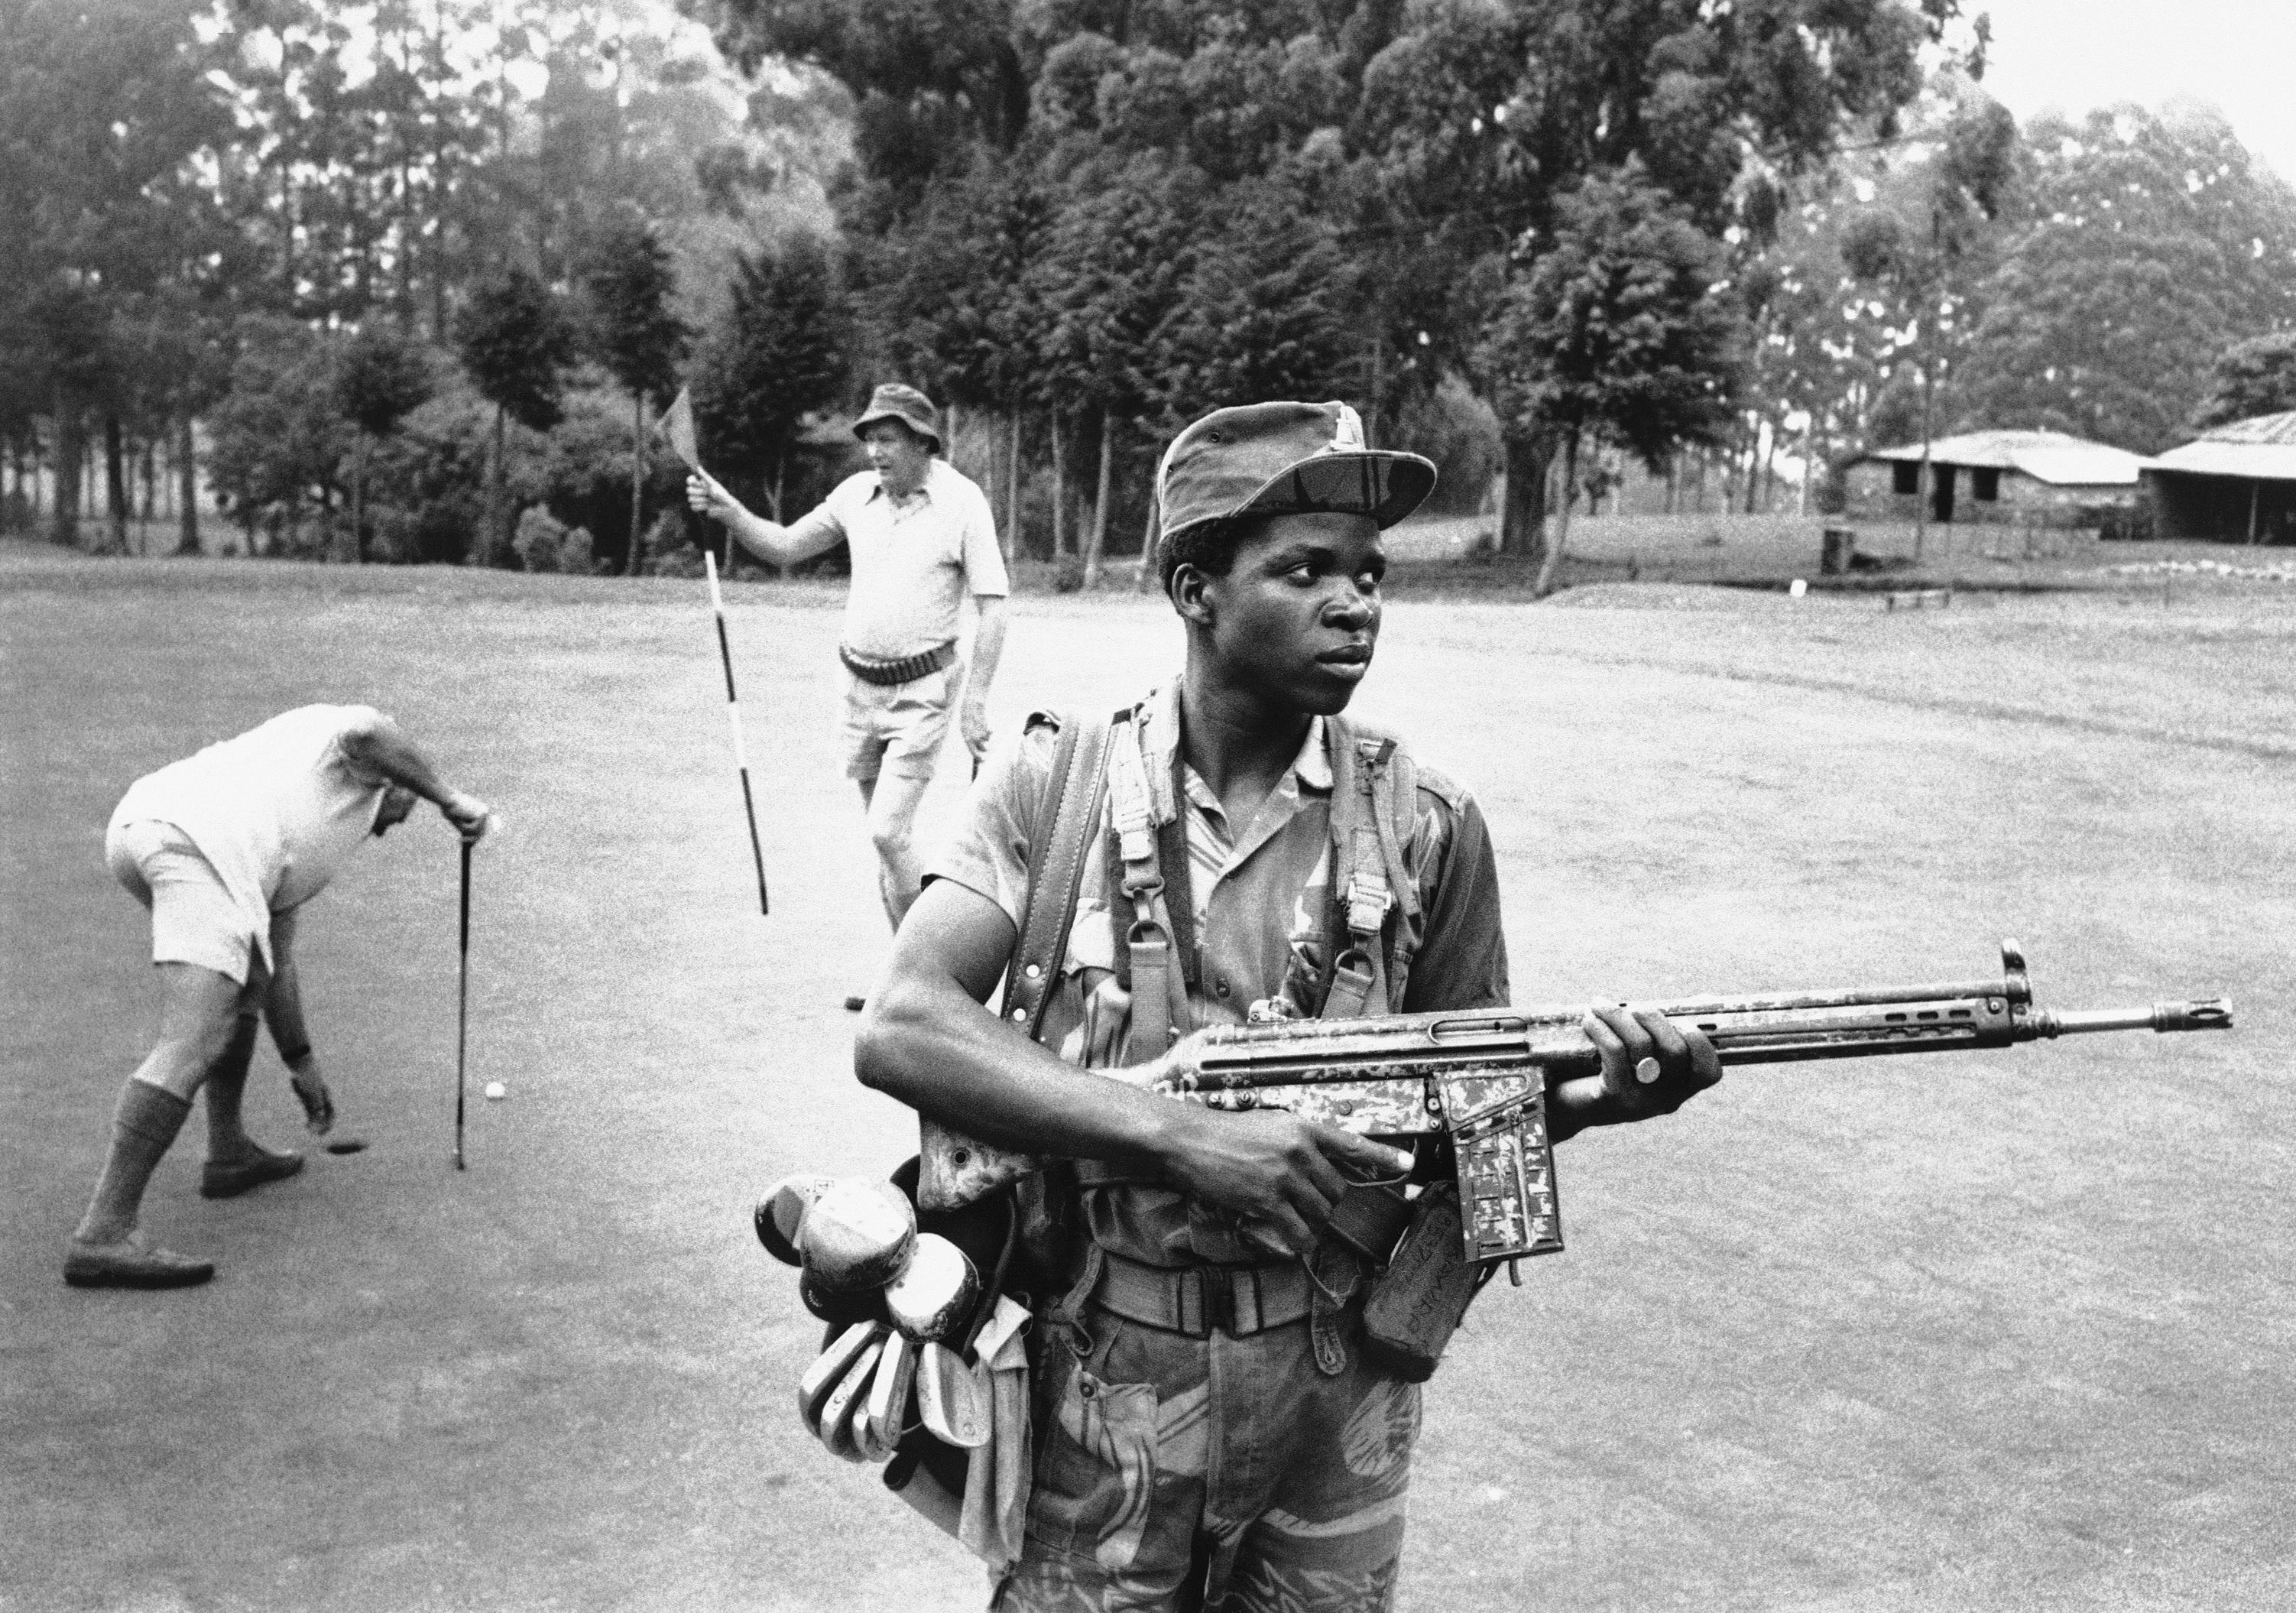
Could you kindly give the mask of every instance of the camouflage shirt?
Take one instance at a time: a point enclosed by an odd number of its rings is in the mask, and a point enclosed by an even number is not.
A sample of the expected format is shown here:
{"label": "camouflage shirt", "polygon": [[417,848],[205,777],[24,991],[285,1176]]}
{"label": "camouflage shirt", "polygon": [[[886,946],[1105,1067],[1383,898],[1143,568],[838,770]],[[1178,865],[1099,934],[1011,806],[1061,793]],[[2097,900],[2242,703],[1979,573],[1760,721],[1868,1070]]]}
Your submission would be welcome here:
{"label": "camouflage shirt", "polygon": [[[1189,1026],[1243,1023],[1253,1002],[1284,996],[1294,1013],[1315,1015],[1321,1002],[1300,1000],[1303,981],[1320,981],[1337,919],[1330,895],[1332,769],[1324,720],[1314,720],[1299,755],[1247,824],[1231,824],[1212,791],[1191,768],[1181,771],[1197,954],[1188,1000]],[[1402,1012],[1505,1007],[1510,995],[1495,867],[1488,829],[1471,795],[1416,758],[1417,822],[1400,851],[1424,912],[1424,936],[1412,960]],[[975,787],[958,832],[928,866],[927,878],[947,878],[996,903],[1018,931],[1024,925],[1029,864],[1037,836],[1052,831],[1043,814],[1057,745],[1058,720],[1038,713],[1016,748],[996,758]],[[1128,994],[1117,983],[1117,926],[1131,917],[1111,913],[1107,818],[1103,791],[1058,986],[1046,1005],[1041,1040],[1070,1062],[1095,1069],[1130,1064]],[[1232,1218],[1162,1185],[1130,1183],[1088,1189],[1085,1199],[1095,1238],[1106,1249],[1157,1265],[1265,1261],[1275,1252],[1244,1240]],[[1143,703],[1144,754],[1153,778],[1170,778],[1179,733],[1177,679]]]}

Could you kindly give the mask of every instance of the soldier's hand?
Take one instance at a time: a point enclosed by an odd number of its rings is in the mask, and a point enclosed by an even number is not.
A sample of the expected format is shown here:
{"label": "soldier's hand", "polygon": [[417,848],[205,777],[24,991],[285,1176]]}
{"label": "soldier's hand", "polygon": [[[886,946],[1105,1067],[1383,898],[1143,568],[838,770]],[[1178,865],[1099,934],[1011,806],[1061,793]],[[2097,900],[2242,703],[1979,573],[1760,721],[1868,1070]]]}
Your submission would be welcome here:
{"label": "soldier's hand", "polygon": [[1333,1206],[1356,1179],[1390,1177],[1411,1167],[1411,1155],[1324,1123],[1306,1122],[1279,1109],[1235,1113],[1204,1110],[1191,1105],[1176,1107],[1174,1135],[1163,1160],[1172,1184],[1189,1195],[1268,1228],[1285,1248],[1299,1255],[1311,1251]]}
{"label": "soldier's hand", "polygon": [[477,797],[460,792],[455,792],[440,806],[440,811],[465,842],[474,844],[482,838],[490,826],[491,809]]}
{"label": "soldier's hand", "polygon": [[1689,1099],[1722,1080],[1722,1065],[1708,1037],[1694,1028],[1684,1029],[1653,1010],[1601,1005],[1592,1008],[1580,1025],[1601,1056],[1603,1091],[1613,1108],[1629,1119],[1672,1113]]}

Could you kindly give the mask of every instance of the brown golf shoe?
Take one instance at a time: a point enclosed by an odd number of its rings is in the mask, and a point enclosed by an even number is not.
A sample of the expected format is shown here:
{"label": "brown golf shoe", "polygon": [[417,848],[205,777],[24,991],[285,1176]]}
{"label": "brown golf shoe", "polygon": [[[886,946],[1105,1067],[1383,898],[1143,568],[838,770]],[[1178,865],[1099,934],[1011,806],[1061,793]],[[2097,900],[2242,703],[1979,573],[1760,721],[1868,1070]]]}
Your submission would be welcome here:
{"label": "brown golf shoe", "polygon": [[304,1169],[304,1156],[299,1153],[259,1149],[254,1159],[234,1163],[208,1162],[203,1167],[200,1190],[201,1197],[213,1199],[234,1197],[271,1181],[293,1176]]}
{"label": "brown golf shoe", "polygon": [[70,1286],[86,1288],[165,1288],[201,1284],[213,1278],[215,1268],[211,1262],[194,1259],[151,1244],[139,1231],[113,1243],[90,1244],[75,1237],[68,1241],[63,1277]]}

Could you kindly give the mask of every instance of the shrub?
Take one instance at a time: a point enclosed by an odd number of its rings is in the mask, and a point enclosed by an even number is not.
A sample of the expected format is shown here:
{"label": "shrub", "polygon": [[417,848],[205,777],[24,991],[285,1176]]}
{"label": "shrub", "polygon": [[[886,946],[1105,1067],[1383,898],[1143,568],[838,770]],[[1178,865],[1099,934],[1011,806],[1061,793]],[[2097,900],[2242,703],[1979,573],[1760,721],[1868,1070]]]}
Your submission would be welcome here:
{"label": "shrub", "polygon": [[525,570],[531,572],[561,572],[581,575],[593,572],[593,536],[585,527],[569,527],[540,506],[532,506],[521,513],[512,544]]}
{"label": "shrub", "polygon": [[680,508],[664,507],[650,524],[644,536],[643,570],[647,574],[673,577],[700,577],[705,572],[701,554],[693,539],[693,525]]}

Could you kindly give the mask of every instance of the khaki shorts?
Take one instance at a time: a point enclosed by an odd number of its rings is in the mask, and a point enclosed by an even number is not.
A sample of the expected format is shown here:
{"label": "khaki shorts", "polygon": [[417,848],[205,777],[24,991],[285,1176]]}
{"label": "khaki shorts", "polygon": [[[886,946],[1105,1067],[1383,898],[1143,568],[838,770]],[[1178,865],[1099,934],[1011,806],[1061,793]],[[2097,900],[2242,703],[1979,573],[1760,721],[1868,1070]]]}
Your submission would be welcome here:
{"label": "khaki shorts", "polygon": [[947,668],[897,685],[873,685],[849,673],[840,734],[848,778],[871,781],[885,771],[914,778],[930,778],[947,731],[962,666],[954,662]]}
{"label": "khaki shorts", "polygon": [[153,963],[186,962],[212,970],[244,986],[259,973],[258,939],[243,909],[233,900],[220,875],[187,835],[172,823],[147,819],[110,826],[104,852],[111,872],[152,915]]}

